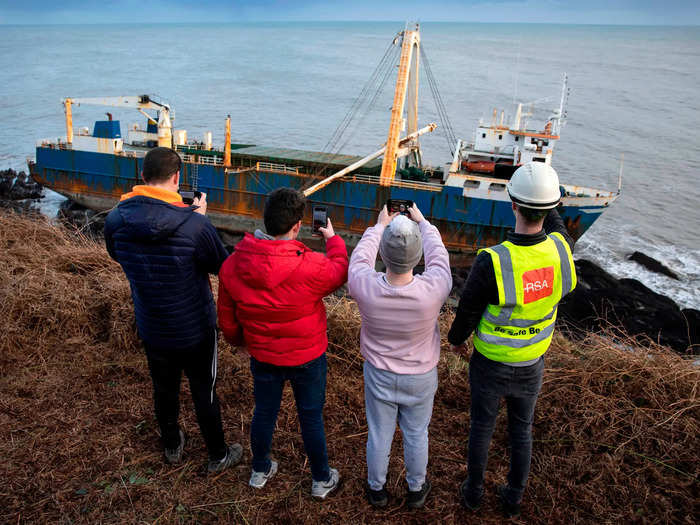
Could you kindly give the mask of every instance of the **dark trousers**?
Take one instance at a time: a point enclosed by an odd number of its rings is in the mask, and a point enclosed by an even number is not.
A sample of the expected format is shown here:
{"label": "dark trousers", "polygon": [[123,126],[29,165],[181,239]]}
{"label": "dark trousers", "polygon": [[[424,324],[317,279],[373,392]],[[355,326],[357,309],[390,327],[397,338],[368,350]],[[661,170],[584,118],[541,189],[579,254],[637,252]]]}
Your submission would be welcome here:
{"label": "dark trousers", "polygon": [[293,389],[304,446],[311,465],[312,478],[316,481],[326,481],[330,478],[323,418],[323,409],[325,401],[327,366],[325,353],[319,357],[303,365],[294,367],[277,366],[259,361],[251,357],[250,365],[254,383],[255,408],[251,428],[251,447],[253,456],[252,469],[258,472],[267,472],[270,467],[270,452],[273,433],[282,397],[285,382],[289,380]]}
{"label": "dark trousers", "polygon": [[540,358],[535,364],[524,367],[514,367],[492,361],[474,349],[469,368],[469,375],[471,394],[471,416],[468,452],[468,471],[467,492],[471,498],[479,498],[483,495],[484,477],[488,456],[488,451],[499,409],[500,400],[504,397],[507,405],[508,431],[511,451],[508,478],[508,485],[505,496],[510,503],[520,503],[524,492],[530,468],[532,445],[532,426],[536,402],[541,388],[544,366],[544,357]]}
{"label": "dark trousers", "polygon": [[146,344],[145,348],[154,389],[154,400],[156,417],[160,426],[162,441],[165,448],[176,448],[179,443],[179,426],[178,422],[180,382],[183,370],[188,379],[199,427],[207,447],[210,459],[222,459],[226,453],[226,445],[223,432],[219,401],[215,389],[217,361],[217,341],[216,330],[212,329],[200,344],[187,349],[158,348]]}

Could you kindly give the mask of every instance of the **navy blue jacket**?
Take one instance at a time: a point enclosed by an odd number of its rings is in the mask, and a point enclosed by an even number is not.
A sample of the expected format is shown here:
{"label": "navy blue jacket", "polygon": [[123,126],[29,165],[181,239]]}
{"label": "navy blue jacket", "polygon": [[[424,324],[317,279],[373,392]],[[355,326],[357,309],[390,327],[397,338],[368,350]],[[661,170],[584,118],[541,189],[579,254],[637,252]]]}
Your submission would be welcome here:
{"label": "navy blue jacket", "polygon": [[150,197],[135,196],[121,202],[107,217],[105,225],[105,240],[109,255],[121,265],[130,283],[139,335],[147,345],[158,348],[187,348],[197,345],[216,324],[216,313],[208,274],[217,274],[228,254],[209,219],[195,212],[193,207],[179,207]]}

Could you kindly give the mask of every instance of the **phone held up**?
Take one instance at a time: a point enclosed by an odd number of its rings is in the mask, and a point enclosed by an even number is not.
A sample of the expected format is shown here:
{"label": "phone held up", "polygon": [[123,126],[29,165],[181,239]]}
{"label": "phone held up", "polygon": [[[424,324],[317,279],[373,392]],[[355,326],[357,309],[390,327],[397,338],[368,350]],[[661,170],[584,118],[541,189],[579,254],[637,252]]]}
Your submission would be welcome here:
{"label": "phone held up", "polygon": [[313,210],[312,215],[313,215],[312,230],[312,236],[317,237],[323,236],[319,230],[319,228],[327,226],[327,208],[324,206],[313,206]]}
{"label": "phone held up", "polygon": [[395,213],[399,213],[406,216],[410,216],[408,209],[413,206],[414,202],[410,200],[398,199],[388,199],[386,204],[388,212],[391,214]]}
{"label": "phone held up", "polygon": [[178,192],[181,196],[184,204],[192,205],[195,199],[201,199],[202,193],[198,191],[180,191]]}

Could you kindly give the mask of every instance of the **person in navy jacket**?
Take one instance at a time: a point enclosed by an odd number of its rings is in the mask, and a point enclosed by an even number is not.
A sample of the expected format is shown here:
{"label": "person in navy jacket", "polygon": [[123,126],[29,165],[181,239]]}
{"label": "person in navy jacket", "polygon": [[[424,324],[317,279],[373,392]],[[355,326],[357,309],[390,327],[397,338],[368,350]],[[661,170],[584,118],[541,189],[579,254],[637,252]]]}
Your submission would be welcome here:
{"label": "person in navy jacket", "polygon": [[148,152],[144,159],[142,175],[145,185],[135,186],[108,215],[105,226],[105,239],[108,254],[122,266],[130,284],[138,333],[143,341],[154,388],[154,403],[166,460],[174,464],[181,462],[186,437],[178,423],[180,382],[183,370],[188,377],[198,423],[209,453],[208,472],[218,472],[240,461],[242,450],[241,444],[227,446],[223,432],[219,401],[216,392],[217,352],[216,313],[208,274],[217,274],[228,253],[206,215],[206,194],[195,200],[193,206],[186,205],[178,193],[181,162],[179,155],[171,149],[159,147]]}

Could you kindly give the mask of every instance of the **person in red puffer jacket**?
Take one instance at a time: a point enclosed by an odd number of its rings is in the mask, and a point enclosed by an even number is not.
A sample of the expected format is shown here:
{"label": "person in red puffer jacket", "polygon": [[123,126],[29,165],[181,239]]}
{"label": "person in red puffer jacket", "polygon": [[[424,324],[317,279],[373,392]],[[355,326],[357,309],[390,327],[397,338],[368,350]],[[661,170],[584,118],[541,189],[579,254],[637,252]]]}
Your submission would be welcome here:
{"label": "person in red puffer jacket", "polygon": [[254,235],[247,234],[237,245],[234,252],[222,265],[219,275],[218,316],[220,327],[227,341],[233,345],[247,348],[254,385],[255,409],[251,426],[252,472],[249,485],[261,489],[277,471],[278,463],[270,458],[271,442],[285,382],[289,379],[294,393],[305,449],[311,465],[313,496],[323,499],[339,485],[339,472],[329,467],[323,419],[327,367],[325,353],[328,344],[326,314],[322,299],[347,281],[348,257],[344,241],[334,233],[330,219],[325,228],[320,229],[326,241],[326,255],[314,252],[297,240],[306,203],[305,199],[297,190],[279,187],[267,196],[264,212],[264,221],[267,234],[257,229]]}

